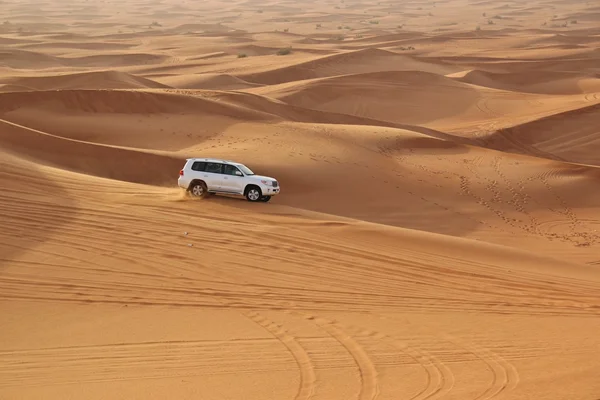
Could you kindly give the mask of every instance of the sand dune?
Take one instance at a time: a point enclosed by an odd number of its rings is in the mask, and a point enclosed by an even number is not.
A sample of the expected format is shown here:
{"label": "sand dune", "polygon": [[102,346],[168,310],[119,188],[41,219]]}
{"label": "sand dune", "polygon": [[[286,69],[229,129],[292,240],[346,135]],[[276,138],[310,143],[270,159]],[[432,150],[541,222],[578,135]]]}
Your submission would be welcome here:
{"label": "sand dune", "polygon": [[599,103],[594,105],[572,111],[556,114],[531,122],[498,131],[489,137],[486,141],[486,146],[507,151],[529,154],[572,162],[600,166],[600,160],[598,156],[600,141],[598,124],[600,120],[600,92],[597,95]]}
{"label": "sand dune", "polygon": [[3,100],[0,104],[0,113],[6,113],[42,107],[46,110],[61,112],[88,113],[93,115],[97,113],[118,114],[136,114],[185,113],[200,112],[207,115],[216,114],[222,117],[228,117],[249,120],[265,118],[260,112],[234,107],[199,97],[187,96],[176,91],[166,93],[162,92],[121,90],[54,90],[19,93],[5,93],[1,95]]}
{"label": "sand dune", "polygon": [[[475,104],[479,97],[477,90],[432,73],[411,71],[391,72],[392,71],[347,75],[331,78],[317,79],[256,89],[254,92],[266,95],[296,106],[325,111],[344,113],[393,122],[420,123],[458,114]],[[442,105],[432,109],[424,109],[418,105],[426,103]]]}
{"label": "sand dune", "polygon": [[233,124],[250,121],[277,121],[277,116],[237,105],[217,102],[209,98],[187,96],[182,94],[123,90],[63,90],[61,91],[43,91],[0,94],[0,118],[58,136],[72,139],[104,144],[148,149],[176,151],[201,141],[205,138],[214,136],[221,130]]}
{"label": "sand dune", "polygon": [[[144,0],[121,2],[72,3],[0,1],[0,293],[0,399],[17,399],[195,399],[520,400],[525,399],[596,400],[600,391],[600,251],[600,172],[598,119],[600,107],[600,19],[594,2],[458,0],[447,1],[295,3],[290,0],[180,2]],[[195,199],[176,186],[179,171],[187,157],[217,157],[244,162],[258,174],[276,177],[283,191],[267,204],[220,196]]]}
{"label": "sand dune", "polygon": [[181,75],[171,75],[159,78],[155,78],[159,81],[174,88],[183,89],[204,89],[233,90],[237,90],[259,86],[259,85],[248,82],[228,74],[195,74]]}
{"label": "sand dune", "polygon": [[0,119],[0,140],[3,150],[40,164],[53,166],[84,174],[122,181],[159,185],[167,185],[176,171],[180,169],[183,160],[173,157],[131,150],[105,146],[61,138],[5,121]]}
{"label": "sand dune", "polygon": [[[250,89],[248,91],[277,99],[295,106],[328,112],[340,113],[393,123],[419,125],[465,137],[476,136],[547,115],[586,106],[595,99],[593,93],[582,93],[578,96],[549,97],[532,94],[515,93],[508,88],[494,89],[464,83],[457,79],[426,72],[408,71],[386,72],[359,74],[301,81]],[[582,82],[552,82],[547,90],[555,92],[568,89]],[[595,83],[594,78],[585,83],[590,90]],[[502,86],[496,80],[488,86]]]}
{"label": "sand dune", "polygon": [[587,94],[600,93],[600,78],[593,76],[582,76],[573,73],[551,72],[546,72],[542,73],[536,72],[510,73],[492,73],[474,70],[463,73],[449,76],[453,77],[459,81],[476,85],[498,89],[529,93],[552,94]]}
{"label": "sand dune", "polygon": [[68,74],[49,76],[35,76],[10,78],[1,83],[15,87],[27,88],[29,90],[41,90],[39,91],[52,90],[85,89],[116,89],[169,88],[169,86],[158,83],[148,79],[139,77],[123,72],[107,70],[109,71],[98,71],[82,73]]}
{"label": "sand dune", "polygon": [[164,61],[169,57],[153,54],[109,54],[91,55],[79,57],[60,57],[47,55],[37,52],[28,51],[22,50],[13,49],[0,52],[0,56],[6,66],[16,69],[52,68],[61,67],[72,67],[76,68],[91,67],[101,68],[106,67],[120,67],[158,63]]}
{"label": "sand dune", "polygon": [[271,85],[294,81],[327,77],[339,75],[390,71],[404,71],[417,70],[441,74],[452,72],[447,68],[384,50],[374,49],[364,49],[326,56],[292,66],[266,71],[261,73],[241,74],[237,76],[251,82]]}

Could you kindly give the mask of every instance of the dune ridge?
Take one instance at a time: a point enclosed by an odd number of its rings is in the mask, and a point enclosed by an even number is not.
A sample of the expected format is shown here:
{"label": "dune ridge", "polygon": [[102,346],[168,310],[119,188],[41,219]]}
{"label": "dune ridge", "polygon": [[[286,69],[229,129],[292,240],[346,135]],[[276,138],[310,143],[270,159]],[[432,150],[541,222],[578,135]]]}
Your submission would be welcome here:
{"label": "dune ridge", "polygon": [[559,160],[600,166],[600,161],[596,154],[599,142],[597,123],[600,117],[600,92],[598,98],[598,103],[589,106],[544,117],[537,120],[501,130],[484,139],[484,146],[496,149],[536,155],[541,157]]}
{"label": "dune ridge", "polygon": [[13,78],[9,80],[6,80],[2,83],[16,87],[23,87],[29,90],[41,91],[48,90],[85,89],[129,89],[170,88],[170,86],[164,85],[146,78],[139,77],[125,72],[110,70],[105,71],[97,71],[49,76],[34,76]]}
{"label": "dune ridge", "polygon": [[461,82],[473,84],[479,86],[512,91],[542,94],[589,94],[600,93],[600,78],[594,75],[588,76],[583,76],[578,74],[565,72],[549,72],[542,74],[536,72],[512,73],[490,73],[483,71],[474,70],[455,76],[449,76]]}
{"label": "dune ridge", "polygon": [[361,50],[348,51],[338,54],[328,55],[292,66],[277,69],[254,74],[238,74],[239,78],[255,83],[271,85],[294,81],[340,75],[390,71],[390,65],[397,65],[391,71],[419,70],[427,72],[448,72],[447,68],[442,67],[399,54],[384,50],[373,48],[368,48]]}

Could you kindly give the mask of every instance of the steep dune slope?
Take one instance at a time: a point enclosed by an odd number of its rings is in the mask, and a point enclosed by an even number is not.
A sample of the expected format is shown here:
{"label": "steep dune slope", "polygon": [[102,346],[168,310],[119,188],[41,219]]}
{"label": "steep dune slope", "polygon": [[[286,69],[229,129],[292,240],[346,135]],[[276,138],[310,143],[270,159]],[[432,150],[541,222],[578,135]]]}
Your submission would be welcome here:
{"label": "steep dune slope", "polygon": [[600,103],[590,106],[575,110],[556,114],[527,123],[493,133],[484,142],[485,146],[501,150],[521,153],[585,164],[600,166]]}
{"label": "steep dune slope", "polygon": [[62,138],[5,121],[0,119],[0,144],[4,151],[35,162],[85,174],[123,181],[159,185],[168,185],[181,167],[184,161],[172,156],[141,152],[128,149],[105,146]]}

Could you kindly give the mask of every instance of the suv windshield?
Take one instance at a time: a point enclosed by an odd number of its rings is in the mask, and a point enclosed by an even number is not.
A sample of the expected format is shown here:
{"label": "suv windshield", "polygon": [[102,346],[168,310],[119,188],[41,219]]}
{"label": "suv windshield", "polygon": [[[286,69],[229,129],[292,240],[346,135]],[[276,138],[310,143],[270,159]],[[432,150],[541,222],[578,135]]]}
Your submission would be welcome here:
{"label": "suv windshield", "polygon": [[240,169],[241,170],[242,170],[245,175],[254,175],[254,172],[244,165],[240,164],[238,165],[237,165]]}

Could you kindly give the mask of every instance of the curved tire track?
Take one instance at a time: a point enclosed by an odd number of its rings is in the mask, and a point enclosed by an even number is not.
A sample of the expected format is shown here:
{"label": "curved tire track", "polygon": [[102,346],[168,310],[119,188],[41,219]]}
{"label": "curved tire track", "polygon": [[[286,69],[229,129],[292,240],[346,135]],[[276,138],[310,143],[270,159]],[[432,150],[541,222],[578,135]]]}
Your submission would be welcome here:
{"label": "curved tire track", "polygon": [[482,394],[472,400],[489,400],[495,398],[506,391],[512,390],[518,385],[520,378],[517,370],[515,366],[498,355],[487,349],[473,344],[467,344],[447,334],[443,335],[445,340],[459,347],[472,354],[486,364],[487,368],[492,372],[492,381]]}
{"label": "curved tire track", "polygon": [[[420,348],[412,347],[404,343],[389,335],[370,329],[369,329],[373,336],[380,340],[385,340],[393,347],[403,352],[421,366],[427,375],[427,382],[425,387],[415,395],[410,398],[410,400],[431,400],[441,398],[450,392],[454,386],[455,379],[451,370],[442,362],[436,357]],[[361,328],[345,326],[345,330],[350,332],[355,331],[360,331]]]}
{"label": "curved tire track", "polygon": [[307,400],[313,397],[315,388],[316,377],[313,364],[307,352],[294,337],[290,335],[279,325],[263,316],[257,312],[243,314],[252,321],[267,331],[285,346],[294,358],[298,366],[300,373],[300,383],[297,394],[294,398],[296,400]]}
{"label": "curved tire track", "polygon": [[380,392],[376,369],[373,362],[365,351],[351,336],[335,323],[322,318],[318,318],[311,315],[304,315],[304,318],[313,322],[322,329],[330,336],[342,345],[354,360],[359,371],[360,379],[360,391],[357,398],[359,400],[375,400],[379,396]]}

